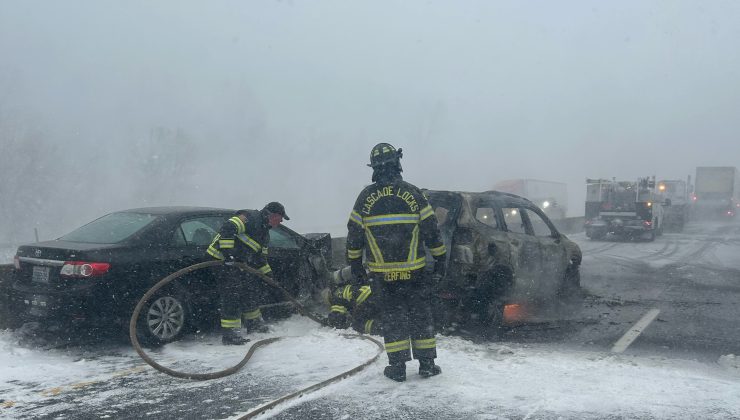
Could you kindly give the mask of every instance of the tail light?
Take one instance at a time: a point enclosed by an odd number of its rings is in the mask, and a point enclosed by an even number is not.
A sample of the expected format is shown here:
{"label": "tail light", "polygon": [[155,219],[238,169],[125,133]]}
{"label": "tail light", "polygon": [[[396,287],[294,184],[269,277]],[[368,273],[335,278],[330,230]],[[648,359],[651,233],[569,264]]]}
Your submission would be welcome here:
{"label": "tail light", "polygon": [[20,260],[18,255],[14,256],[14,267],[16,270],[20,270],[21,266],[20,265]]}
{"label": "tail light", "polygon": [[643,224],[645,227],[650,228],[652,226],[652,222],[650,221],[644,221]]}
{"label": "tail light", "polygon": [[69,277],[85,277],[83,278],[99,276],[105,274],[110,268],[110,263],[87,262],[73,261],[68,261],[64,263],[60,272],[60,276]]}

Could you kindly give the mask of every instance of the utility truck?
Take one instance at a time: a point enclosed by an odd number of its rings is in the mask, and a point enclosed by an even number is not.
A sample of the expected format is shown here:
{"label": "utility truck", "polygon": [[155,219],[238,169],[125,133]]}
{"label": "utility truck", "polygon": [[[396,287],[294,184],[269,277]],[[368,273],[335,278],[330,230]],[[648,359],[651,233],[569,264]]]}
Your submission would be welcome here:
{"label": "utility truck", "polygon": [[585,230],[586,236],[594,240],[603,239],[609,234],[625,238],[643,238],[651,241],[662,233],[663,211],[663,206],[671,203],[664,203],[656,187],[655,176],[640,178],[636,181],[622,181],[599,179],[587,179],[587,193],[585,211]]}

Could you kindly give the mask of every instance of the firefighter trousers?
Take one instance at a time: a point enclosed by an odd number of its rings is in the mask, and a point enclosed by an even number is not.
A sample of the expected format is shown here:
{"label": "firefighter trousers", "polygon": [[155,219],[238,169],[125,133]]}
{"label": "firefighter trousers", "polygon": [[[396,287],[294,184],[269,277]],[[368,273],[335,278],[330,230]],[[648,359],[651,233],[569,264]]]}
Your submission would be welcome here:
{"label": "firefighter trousers", "polygon": [[373,290],[380,289],[380,305],[382,312],[382,327],[386,350],[390,364],[398,364],[411,360],[411,354],[416,359],[431,359],[436,358],[436,341],[434,331],[430,292],[427,285],[422,278],[414,280],[387,282],[382,280],[381,276],[374,276]]}
{"label": "firefighter trousers", "polygon": [[237,267],[227,266],[219,266],[214,269],[220,296],[221,327],[226,328],[240,328],[242,317],[246,320],[261,319],[260,305],[264,303],[264,292],[265,288],[260,279],[248,272],[242,270]]}

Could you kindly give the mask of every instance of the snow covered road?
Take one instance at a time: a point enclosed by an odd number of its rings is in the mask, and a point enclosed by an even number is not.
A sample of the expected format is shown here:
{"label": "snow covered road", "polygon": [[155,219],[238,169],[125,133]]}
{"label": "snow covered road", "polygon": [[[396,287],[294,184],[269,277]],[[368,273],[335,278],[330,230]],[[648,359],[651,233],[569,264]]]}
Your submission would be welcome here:
{"label": "snow covered road", "polygon": [[[607,241],[593,242],[580,235],[573,235],[584,251],[582,281],[585,297],[578,307],[533,313],[531,319],[511,326],[499,341],[491,342],[468,335],[439,337],[439,361],[444,374],[423,380],[415,374],[416,363],[408,364],[409,381],[399,384],[382,377],[386,357],[358,375],[271,411],[268,415],[280,419],[406,418],[551,419],[563,418],[740,419],[740,335],[737,320],[740,297],[740,227],[736,225],[689,225],[686,232],[667,234],[652,243]],[[221,380],[194,382],[170,378],[144,365],[128,344],[117,340],[45,350],[31,346],[19,332],[0,331],[0,417],[29,419],[146,418],[235,418],[269,401],[335,375],[372,357],[376,350],[371,343],[345,339],[298,316],[276,324],[268,335],[290,336],[261,350],[242,372]],[[202,371],[222,368],[236,363],[247,349],[221,346],[216,335],[204,335],[169,345],[153,354],[156,358],[175,368]],[[656,315],[643,325],[621,352],[614,352],[615,344],[650,312]]]}

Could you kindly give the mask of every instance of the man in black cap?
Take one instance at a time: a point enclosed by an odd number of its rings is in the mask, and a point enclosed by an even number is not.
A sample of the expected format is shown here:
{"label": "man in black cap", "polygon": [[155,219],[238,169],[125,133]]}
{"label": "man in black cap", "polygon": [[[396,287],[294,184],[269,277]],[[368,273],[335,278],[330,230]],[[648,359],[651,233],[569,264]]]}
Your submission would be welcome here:
{"label": "man in black cap", "polygon": [[264,324],[259,306],[262,302],[264,287],[261,280],[256,276],[232,265],[236,262],[244,263],[266,275],[272,277],[272,271],[267,261],[269,229],[277,226],[284,220],[290,220],[283,205],[277,202],[270,202],[261,210],[239,210],[223,224],[207,251],[213,258],[225,261],[224,265],[215,268],[221,300],[221,313],[222,343],[226,345],[241,345],[248,341],[239,333],[243,320],[248,332],[266,332],[268,327]]}

